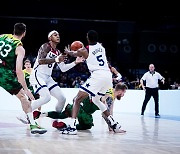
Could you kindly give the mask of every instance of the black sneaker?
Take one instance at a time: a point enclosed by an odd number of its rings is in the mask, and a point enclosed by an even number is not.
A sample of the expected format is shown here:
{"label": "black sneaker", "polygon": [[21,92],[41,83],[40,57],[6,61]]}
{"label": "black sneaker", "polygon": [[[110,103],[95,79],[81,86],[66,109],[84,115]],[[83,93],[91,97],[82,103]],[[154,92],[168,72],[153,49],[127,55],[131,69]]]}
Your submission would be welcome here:
{"label": "black sneaker", "polygon": [[62,134],[71,135],[77,135],[77,129],[75,128],[73,128],[69,126],[67,127],[60,130],[60,131]]}
{"label": "black sneaker", "polygon": [[155,118],[160,118],[160,116],[161,115],[157,114],[156,113]]}

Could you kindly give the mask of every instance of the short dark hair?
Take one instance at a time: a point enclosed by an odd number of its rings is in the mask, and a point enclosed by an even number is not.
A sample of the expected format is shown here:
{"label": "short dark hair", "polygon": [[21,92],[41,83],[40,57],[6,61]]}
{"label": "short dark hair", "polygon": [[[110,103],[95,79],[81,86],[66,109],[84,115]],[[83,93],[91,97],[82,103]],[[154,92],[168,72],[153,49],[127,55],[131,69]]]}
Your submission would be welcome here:
{"label": "short dark hair", "polygon": [[93,42],[97,42],[98,40],[98,33],[94,30],[89,30],[87,34],[89,41]]}
{"label": "short dark hair", "polygon": [[30,63],[32,62],[28,59],[27,58],[24,62],[24,64],[28,62],[29,63]]}
{"label": "short dark hair", "polygon": [[127,85],[123,83],[118,83],[117,85],[116,83],[115,90],[116,91],[120,90],[124,90],[128,89]]}
{"label": "short dark hair", "polygon": [[14,31],[13,32],[14,34],[19,36],[23,34],[26,30],[26,25],[23,23],[16,23],[14,26]]}

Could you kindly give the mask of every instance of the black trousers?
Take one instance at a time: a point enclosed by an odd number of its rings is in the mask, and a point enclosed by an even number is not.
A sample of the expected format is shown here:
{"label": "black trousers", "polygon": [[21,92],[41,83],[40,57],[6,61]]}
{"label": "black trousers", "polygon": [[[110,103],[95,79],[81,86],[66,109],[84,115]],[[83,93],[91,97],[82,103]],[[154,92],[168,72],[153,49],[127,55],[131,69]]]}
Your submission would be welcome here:
{"label": "black trousers", "polygon": [[158,88],[150,88],[146,87],[145,97],[142,107],[141,114],[144,114],[144,112],[146,108],[146,106],[149,101],[151,97],[151,95],[154,99],[155,105],[155,115],[159,114],[159,97]]}

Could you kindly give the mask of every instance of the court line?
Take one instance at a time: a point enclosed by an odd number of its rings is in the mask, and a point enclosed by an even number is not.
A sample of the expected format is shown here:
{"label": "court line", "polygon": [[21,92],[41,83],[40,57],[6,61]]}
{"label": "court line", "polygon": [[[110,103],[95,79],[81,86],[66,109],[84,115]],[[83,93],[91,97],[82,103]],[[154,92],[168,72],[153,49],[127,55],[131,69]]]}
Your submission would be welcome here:
{"label": "court line", "polygon": [[28,149],[22,149],[8,148],[0,148],[0,152],[1,150],[4,151],[2,150],[7,151],[24,151],[25,153],[26,154],[32,154],[32,152]]}

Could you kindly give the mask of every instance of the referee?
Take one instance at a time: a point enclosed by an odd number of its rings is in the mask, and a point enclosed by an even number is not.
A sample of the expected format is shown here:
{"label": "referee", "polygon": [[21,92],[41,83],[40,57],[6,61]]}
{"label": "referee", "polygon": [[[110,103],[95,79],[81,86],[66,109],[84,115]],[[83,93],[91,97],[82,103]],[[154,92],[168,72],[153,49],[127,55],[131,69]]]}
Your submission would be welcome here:
{"label": "referee", "polygon": [[[149,71],[144,74],[141,79],[140,82],[142,86],[143,90],[145,90],[145,98],[142,106],[141,115],[144,115],[144,112],[146,108],[146,106],[151,97],[152,96],[153,96],[155,104],[155,118],[160,118],[159,111],[159,102],[158,83],[159,79],[164,85],[165,79],[165,78],[161,76],[161,74],[155,71],[154,72],[155,68],[154,64],[150,64],[149,67]],[[145,82],[146,86],[144,84]]]}

